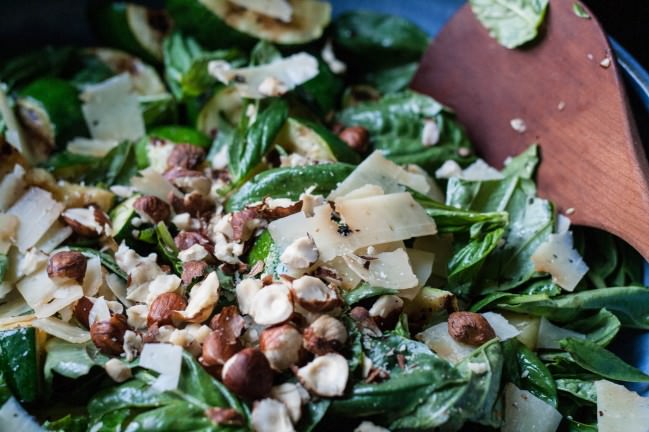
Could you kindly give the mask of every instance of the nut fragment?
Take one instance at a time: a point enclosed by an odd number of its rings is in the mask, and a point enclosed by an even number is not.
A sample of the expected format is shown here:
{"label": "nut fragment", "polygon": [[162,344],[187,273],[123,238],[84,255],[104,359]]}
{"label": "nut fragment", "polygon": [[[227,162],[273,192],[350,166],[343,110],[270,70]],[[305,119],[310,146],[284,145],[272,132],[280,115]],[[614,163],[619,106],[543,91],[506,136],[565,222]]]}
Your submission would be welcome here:
{"label": "nut fragment", "polygon": [[317,357],[312,361],[297,371],[297,376],[302,384],[310,391],[315,394],[320,396],[327,397],[341,396],[345,389],[347,383],[349,372],[347,361],[339,354],[332,353]]}
{"label": "nut fragment", "polygon": [[333,352],[341,350],[347,340],[347,332],[345,326],[337,319],[326,315],[322,315],[308,327],[304,330],[304,348],[317,355],[323,355],[330,352]]}
{"label": "nut fragment", "polygon": [[210,212],[214,209],[214,203],[202,194],[196,191],[191,192],[181,197],[173,193],[173,191],[169,193],[168,198],[173,208],[176,213],[187,213],[194,217],[201,217]]}
{"label": "nut fragment", "polygon": [[232,229],[232,240],[238,240],[247,241],[250,237],[256,227],[255,220],[257,213],[253,208],[247,208],[246,209],[232,213],[231,223]]}
{"label": "nut fragment", "polygon": [[268,359],[272,368],[279,371],[283,371],[296,364],[301,358],[303,351],[302,345],[303,341],[302,335],[296,327],[289,323],[268,328],[261,333],[259,345],[260,349]]}
{"label": "nut fragment", "polygon": [[232,408],[210,407],[205,412],[206,417],[210,419],[214,423],[218,425],[238,426],[242,426],[245,424],[245,420],[242,414]]}
{"label": "nut fragment", "polygon": [[210,242],[208,238],[197,232],[187,231],[182,231],[174,238],[174,242],[176,246],[180,251],[188,249],[193,246],[198,244],[203,246],[210,245]]}
{"label": "nut fragment", "polygon": [[89,298],[84,296],[77,301],[74,308],[74,316],[80,324],[82,324],[85,328],[89,328],[89,313],[93,306],[93,302]]}
{"label": "nut fragment", "polygon": [[226,361],[243,348],[239,338],[244,328],[245,323],[243,319],[240,315],[236,306],[229,306],[224,308],[220,313],[214,316],[209,325],[213,330],[204,342],[200,361],[203,365],[208,367],[218,365],[223,365]]}
{"label": "nut fragment", "polygon": [[119,383],[123,382],[132,377],[131,369],[120,360],[115,358],[112,358],[105,363],[104,367],[109,377],[113,379],[115,382]]}
{"label": "nut fragment", "polygon": [[262,288],[262,283],[259,279],[248,278],[240,281],[237,285],[235,290],[237,297],[237,302],[242,313],[245,314],[250,314],[251,312],[254,297]]}
{"label": "nut fragment", "polygon": [[72,280],[82,283],[85,275],[87,264],[87,260],[83,253],[71,251],[62,251],[50,256],[47,267],[47,273],[50,279],[63,281]]}
{"label": "nut fragment", "polygon": [[291,292],[296,302],[306,309],[313,312],[322,312],[329,311],[342,304],[341,300],[333,287],[327,285],[320,279],[310,276],[302,276],[291,283]]}
{"label": "nut fragment", "polygon": [[149,195],[140,197],[133,203],[133,207],[138,214],[145,222],[152,223],[156,223],[167,220],[171,214],[169,205],[161,199],[155,196]]}
{"label": "nut fragment", "polygon": [[261,351],[251,348],[246,348],[231,357],[224,365],[222,373],[222,379],[226,387],[238,395],[245,398],[253,400],[262,398],[270,393],[272,387],[273,377],[273,373],[269,363],[266,357]]}
{"label": "nut fragment", "polygon": [[304,388],[301,385],[289,382],[273,387],[271,391],[271,396],[275,399],[282,402],[287,408],[291,419],[294,424],[297,424],[300,419],[302,406],[308,399],[308,394]]}
{"label": "nut fragment", "polygon": [[272,399],[264,399],[255,403],[253,408],[251,422],[253,427],[256,432],[294,432],[294,430],[287,407],[282,402]]}
{"label": "nut fragment", "polygon": [[111,225],[110,220],[106,214],[98,206],[90,205],[86,208],[70,208],[63,212],[61,216],[65,223],[78,235],[88,237],[94,237],[111,234]]}
{"label": "nut fragment", "polygon": [[312,238],[305,236],[295,240],[288,246],[286,248],[280,257],[280,261],[289,267],[295,269],[305,270],[318,260],[319,254],[318,250]]}
{"label": "nut fragment", "polygon": [[473,346],[479,346],[496,337],[495,331],[489,323],[481,314],[470,312],[453,312],[448,319],[448,329],[449,335],[459,342]]}
{"label": "nut fragment", "polygon": [[382,330],[393,328],[396,324],[403,309],[404,303],[400,297],[393,295],[383,295],[378,298],[369,310],[369,315],[377,324]]}
{"label": "nut fragment", "polygon": [[196,191],[203,195],[208,195],[212,183],[210,179],[205,176],[202,172],[198,171],[190,170],[180,167],[174,167],[163,174],[164,178],[170,181],[175,186],[182,190],[184,192],[188,193]]}
{"label": "nut fragment", "polygon": [[339,134],[339,137],[352,149],[358,152],[366,152],[369,140],[369,135],[368,130],[361,126],[352,126],[343,129]]}
{"label": "nut fragment", "polygon": [[128,328],[126,316],[119,314],[111,316],[110,320],[96,322],[91,326],[90,331],[91,338],[93,342],[100,351],[108,355],[120,355],[123,351],[123,347],[124,335]]}
{"label": "nut fragment", "polygon": [[147,320],[148,327],[156,324],[159,326],[168,325],[172,325],[172,312],[184,310],[187,306],[187,300],[181,295],[174,292],[166,292],[156,297],[149,309]]}
{"label": "nut fragment", "polygon": [[199,147],[189,144],[176,144],[170,154],[167,160],[167,164],[169,168],[178,167],[184,168],[190,170],[196,169],[200,163],[205,159],[205,150]]}
{"label": "nut fragment", "polygon": [[183,283],[187,285],[191,284],[194,279],[201,278],[204,274],[207,268],[207,263],[203,261],[189,261],[184,263],[183,264],[183,271],[181,277]]}
{"label": "nut fragment", "polygon": [[250,308],[250,314],[258,324],[268,325],[272,325],[280,323],[289,319],[293,312],[293,305],[290,299],[290,293],[288,287],[282,284],[273,284],[263,288],[254,295]]}

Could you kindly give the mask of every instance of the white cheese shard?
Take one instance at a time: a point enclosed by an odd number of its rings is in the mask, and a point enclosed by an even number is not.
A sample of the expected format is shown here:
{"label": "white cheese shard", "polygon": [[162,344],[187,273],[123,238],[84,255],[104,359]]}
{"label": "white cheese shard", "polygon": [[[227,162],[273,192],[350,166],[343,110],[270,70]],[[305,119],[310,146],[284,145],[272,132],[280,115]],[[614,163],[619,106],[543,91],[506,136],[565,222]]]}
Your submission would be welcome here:
{"label": "white cheese shard", "polygon": [[67,143],[66,150],[70,153],[94,157],[104,157],[115,147],[119,144],[119,140],[104,140],[92,139],[80,137],[77,137]]}
{"label": "white cheese shard", "polygon": [[426,285],[426,283],[432,275],[435,263],[435,254],[430,252],[416,249],[406,249],[412,270],[417,278],[418,282],[417,286],[411,289],[404,290],[399,293],[400,297],[411,300],[416,297],[422,287]]}
{"label": "white cheese shard", "polygon": [[161,392],[176,389],[179,382],[182,364],[182,353],[183,349],[179,346],[163,343],[149,343],[144,345],[140,355],[139,366],[159,373],[158,377],[150,387]]}
{"label": "white cheese shard", "polygon": [[86,271],[82,284],[85,295],[92,297],[96,295],[103,283],[103,272],[100,259],[98,256],[94,256],[88,259],[87,258]]}
{"label": "white cheese shard", "polygon": [[16,163],[11,173],[5,174],[0,183],[0,211],[6,211],[20,196],[23,192],[26,184],[24,180],[25,169],[20,165]]}
{"label": "white cheese shard", "polygon": [[321,57],[329,67],[331,71],[335,74],[341,74],[347,71],[347,65],[336,57],[333,49],[333,45],[331,39],[328,39],[323,48],[321,52]]}
{"label": "white cheese shard", "polygon": [[106,301],[103,297],[98,297],[100,298],[95,299],[93,305],[88,314],[88,322],[91,327],[95,322],[101,322],[110,320],[111,314],[108,305]]}
{"label": "white cheese shard", "polygon": [[369,263],[369,282],[372,286],[388,288],[401,290],[415,287],[419,285],[419,281],[412,269],[408,255],[404,249],[398,249],[392,252],[386,252],[377,254]]}
{"label": "white cheese shard", "polygon": [[8,209],[7,214],[13,215],[22,221],[29,221],[29,223],[20,223],[16,235],[16,245],[21,252],[25,251],[36,244],[57,220],[64,208],[62,204],[54,200],[49,192],[37,187],[32,187],[16,202]]}
{"label": "white cheese shard", "polygon": [[412,197],[408,192],[339,201],[335,207],[342,220],[348,227],[347,236],[339,231],[340,226],[332,220],[332,208],[327,204],[315,208],[313,217],[307,218],[302,212],[271,222],[268,229],[274,241],[282,251],[295,240],[308,234],[313,240],[320,254],[320,260],[327,262],[338,256],[350,255],[357,250],[368,246],[435,234],[437,230],[434,221]]}
{"label": "white cheese shard", "polygon": [[581,256],[573,247],[573,238],[571,232],[565,232],[561,234],[550,234],[547,240],[538,247],[531,258],[534,264],[536,271],[549,273],[552,277],[553,281],[562,288],[567,291],[573,291],[580,281],[588,271],[588,267]]}
{"label": "white cheese shard", "polygon": [[434,119],[424,119],[424,125],[422,131],[421,142],[424,147],[428,147],[436,145],[439,141],[440,137],[440,131],[438,126]]}
{"label": "white cheese shard", "polygon": [[41,432],[44,430],[37,421],[27,413],[27,412],[14,397],[10,397],[0,408],[0,419],[2,430],[9,431],[32,432]]}
{"label": "white cheese shard", "polygon": [[454,364],[458,363],[468,356],[474,351],[475,347],[458,342],[449,335],[447,322],[443,322],[430,327],[417,335],[416,338],[424,343],[433,351],[441,357]]}
{"label": "white cheese shard", "polygon": [[12,215],[4,214],[0,213],[0,253],[7,254],[11,246],[15,241],[15,239],[19,224],[19,220],[16,216]]}
{"label": "white cheese shard", "polygon": [[569,217],[562,214],[558,214],[557,216],[556,223],[556,227],[555,229],[557,234],[562,234],[568,231],[569,231],[571,225],[571,221]]}
{"label": "white cheese shard", "polygon": [[430,187],[425,175],[411,172],[384,157],[382,151],[376,150],[354,169],[350,175],[342,182],[338,186],[328,197],[329,200],[334,200],[366,185],[380,186],[385,194],[389,194],[397,192],[403,192],[406,186],[414,190],[423,194],[428,194]]}
{"label": "white cheese shard", "polygon": [[46,318],[43,318],[32,321],[32,326],[40,329],[50,335],[71,343],[83,343],[87,342],[91,339],[90,334],[88,331],[81,328],[77,325],[73,325],[53,317]]}
{"label": "white cheese shard", "polygon": [[7,95],[8,89],[4,83],[0,83],[0,117],[4,122],[7,129],[4,134],[6,141],[13,147],[31,163],[37,162],[33,151],[29,146],[24,134],[22,127],[17,118]]}
{"label": "white cheese shard", "polygon": [[256,99],[261,99],[269,95],[259,90],[267,79],[276,80],[286,93],[301,84],[315,77],[319,72],[317,59],[306,52],[301,52],[264,65],[233,69],[228,63],[220,60],[210,62],[208,66],[209,73],[222,83],[233,85],[242,97]]}
{"label": "white cheese shard", "polygon": [[553,407],[526,390],[522,390],[511,383],[505,385],[505,416],[503,425],[501,429],[502,432],[518,432],[523,431],[546,432],[555,432],[557,429],[562,419],[562,415]]}
{"label": "white cheese shard", "polygon": [[536,348],[553,349],[560,349],[560,345],[559,341],[569,337],[579,339],[585,339],[586,337],[584,334],[560,327],[553,324],[545,318],[541,316],[536,344]]}
{"label": "white cheese shard", "polygon": [[73,230],[68,226],[57,220],[41,238],[36,244],[35,247],[45,253],[50,253],[56,249],[60,245],[72,234]]}
{"label": "white cheese shard", "polygon": [[275,18],[283,22],[287,23],[291,22],[293,11],[291,4],[286,0],[228,0],[229,2],[237,5],[254,12],[273,18]]}
{"label": "white cheese shard", "polygon": [[83,102],[82,111],[92,138],[99,140],[136,140],[145,135],[145,125],[138,98],[133,89],[133,84],[129,75],[123,73],[100,83],[86,86],[81,96]]}
{"label": "white cheese shard", "polygon": [[497,313],[491,312],[486,312],[481,315],[486,319],[493,329],[497,337],[502,341],[517,337],[521,333],[516,327],[509,323],[507,319],[501,315]]}
{"label": "white cheese shard", "polygon": [[165,178],[153,168],[150,167],[140,171],[140,176],[136,176],[131,179],[131,184],[135,190],[145,195],[153,195],[168,203],[170,194],[172,193],[177,196],[182,197],[182,194]]}
{"label": "white cheese shard", "polygon": [[599,432],[649,432],[649,398],[643,397],[627,389],[623,386],[604,380],[595,381],[595,387],[597,395],[597,408],[598,416],[597,427]]}

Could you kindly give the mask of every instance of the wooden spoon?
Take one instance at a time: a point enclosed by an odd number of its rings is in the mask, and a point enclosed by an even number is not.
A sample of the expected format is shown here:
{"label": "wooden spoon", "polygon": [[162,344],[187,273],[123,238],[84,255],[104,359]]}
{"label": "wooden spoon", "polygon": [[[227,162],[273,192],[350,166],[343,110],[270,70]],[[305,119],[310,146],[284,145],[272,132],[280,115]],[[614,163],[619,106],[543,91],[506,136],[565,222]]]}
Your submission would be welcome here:
{"label": "wooden spoon", "polygon": [[[649,167],[634,124],[621,79],[605,34],[595,18],[583,19],[573,13],[573,0],[552,0],[543,32],[538,41],[522,49],[509,50],[499,45],[473,15],[469,6],[465,5],[436,37],[426,52],[411,86],[416,90],[428,94],[455,110],[460,121],[465,124],[480,156],[492,165],[501,166],[506,157],[518,154],[534,143],[540,143],[543,158],[537,176],[539,194],[555,202],[559,211],[569,214],[573,223],[602,229],[621,237],[649,260]],[[515,131],[510,122],[514,119],[523,119],[525,132]]]}

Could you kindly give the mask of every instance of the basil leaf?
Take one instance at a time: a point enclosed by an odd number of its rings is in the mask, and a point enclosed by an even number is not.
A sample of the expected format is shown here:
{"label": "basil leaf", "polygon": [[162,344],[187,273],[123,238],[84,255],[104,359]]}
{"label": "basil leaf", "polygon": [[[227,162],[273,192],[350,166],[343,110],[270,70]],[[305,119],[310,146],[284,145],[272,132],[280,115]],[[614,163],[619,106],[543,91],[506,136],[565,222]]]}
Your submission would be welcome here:
{"label": "basil leaf", "polygon": [[276,99],[265,109],[259,113],[254,123],[244,131],[240,129],[235,136],[228,149],[229,165],[234,184],[240,184],[262,161],[262,159],[272,147],[276,137],[288,117],[288,105],[284,100]]}
{"label": "basil leaf", "polygon": [[537,37],[538,30],[544,19],[548,5],[548,0],[470,0],[471,7],[476,17],[495,39],[504,47],[512,49],[531,41]]}
{"label": "basil leaf", "polygon": [[[464,130],[451,113],[447,111],[435,100],[425,95],[409,90],[388,94],[378,100],[361,103],[347,108],[338,114],[337,121],[346,126],[358,125],[367,129],[374,148],[382,150],[387,158],[399,164],[417,164],[432,174],[446,161],[450,159],[466,164],[472,161],[474,157],[458,155],[459,149],[470,150],[472,146]],[[439,131],[439,141],[433,146],[424,146],[422,142],[422,133],[425,119],[434,121]]]}
{"label": "basil leaf", "polygon": [[621,326],[620,320],[612,313],[605,309],[601,309],[597,314],[580,320],[568,323],[565,328],[585,334],[587,339],[594,343],[604,347],[610,343],[618,333]]}
{"label": "basil leaf", "polygon": [[590,341],[570,338],[560,341],[561,348],[570,353],[573,360],[580,366],[586,370],[606,378],[619,381],[634,382],[649,382],[649,376],[638,369],[628,364],[611,352]]}
{"label": "basil leaf", "polygon": [[547,403],[556,408],[558,403],[557,396],[557,387],[555,381],[550,372],[537,355],[516,339],[511,339],[503,342],[503,347],[505,359],[505,375],[506,379],[513,383],[518,387],[528,391]]}
{"label": "basil leaf", "polygon": [[86,432],[88,425],[88,420],[87,416],[83,415],[75,415],[69,414],[59,419],[54,421],[47,420],[43,424],[43,428],[48,431],[59,432]]}
{"label": "basil leaf", "polygon": [[394,294],[398,292],[398,290],[388,288],[378,287],[373,286],[367,283],[363,283],[358,287],[352,290],[345,293],[344,298],[346,304],[351,305],[355,304],[365,299],[379,296],[389,294]]}
{"label": "basil leaf", "polygon": [[88,183],[93,184],[101,183],[107,186],[111,186],[117,184],[129,184],[132,177],[137,174],[137,165],[135,155],[135,147],[133,143],[128,141],[124,141],[114,148],[105,156],[88,167],[86,173],[82,176],[82,180]]}
{"label": "basil leaf", "polygon": [[332,72],[327,64],[320,59],[318,63],[319,73],[314,78],[296,87],[295,92],[310,108],[322,118],[333,112],[337,105],[344,87],[343,81],[336,75]]}
{"label": "basil leaf", "polygon": [[577,17],[585,19],[589,19],[591,18],[589,14],[586,10],[580,3],[576,2],[574,2],[572,8],[574,13]]}
{"label": "basil leaf", "polygon": [[416,72],[419,65],[418,62],[411,62],[400,65],[369,72],[363,76],[363,80],[374,87],[382,93],[393,93],[405,90],[409,85]]}
{"label": "basil leaf", "polygon": [[297,199],[308,187],[317,186],[312,193],[326,195],[332,190],[353,171],[354,166],[341,163],[331,163],[297,167],[272,169],[258,174],[248,181],[228,199],[225,208],[229,212],[240,210],[248,204],[262,200],[266,197]]}
{"label": "basil leaf", "polygon": [[331,404],[331,399],[323,399],[312,401],[306,404],[302,409],[302,413],[299,422],[296,426],[296,430],[299,432],[312,432],[322,420],[326,414]]}
{"label": "basil leaf", "polygon": [[586,380],[575,378],[560,378],[556,380],[557,388],[558,390],[569,394],[581,400],[595,404],[597,403],[597,395],[593,380]]}
{"label": "basil leaf", "polygon": [[102,252],[92,248],[86,247],[73,246],[69,246],[69,250],[80,252],[89,257],[95,256],[99,257],[102,265],[121,278],[127,280],[128,276],[117,264],[114,257],[107,252]]}

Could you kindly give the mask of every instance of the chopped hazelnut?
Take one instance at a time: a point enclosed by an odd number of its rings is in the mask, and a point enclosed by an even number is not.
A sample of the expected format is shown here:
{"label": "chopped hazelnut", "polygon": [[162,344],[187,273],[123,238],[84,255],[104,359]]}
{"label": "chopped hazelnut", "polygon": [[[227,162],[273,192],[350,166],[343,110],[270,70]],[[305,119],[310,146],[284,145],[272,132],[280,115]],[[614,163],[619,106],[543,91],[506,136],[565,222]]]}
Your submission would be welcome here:
{"label": "chopped hazelnut", "polygon": [[343,141],[352,149],[360,153],[365,152],[367,148],[369,141],[369,135],[368,130],[361,126],[352,126],[345,128],[338,134],[342,141]]}
{"label": "chopped hazelnut", "polygon": [[139,197],[133,204],[134,209],[143,220],[150,223],[156,223],[167,220],[171,214],[169,205],[161,199],[155,196],[148,195]]}
{"label": "chopped hazelnut", "polygon": [[472,312],[454,312],[449,315],[448,322],[448,331],[450,336],[457,341],[472,346],[479,346],[496,337],[495,331],[486,319],[480,314]]}
{"label": "chopped hazelnut", "polygon": [[319,254],[318,250],[312,238],[305,236],[294,240],[284,251],[280,257],[280,261],[288,266],[288,267],[301,270],[305,270],[318,260]]}
{"label": "chopped hazelnut", "polygon": [[291,292],[295,301],[307,310],[314,312],[324,312],[329,311],[341,305],[342,302],[335,289],[327,285],[320,279],[310,276],[302,276],[291,283]]}
{"label": "chopped hazelnut", "polygon": [[181,277],[183,283],[187,285],[191,284],[195,279],[200,279],[205,273],[207,269],[207,263],[203,261],[189,261],[183,263],[183,271]]}
{"label": "chopped hazelnut", "polygon": [[255,403],[253,407],[251,422],[253,427],[256,432],[294,432],[294,430],[287,407],[282,402],[272,399],[263,399]]}
{"label": "chopped hazelnut", "polygon": [[327,315],[323,315],[307,327],[304,332],[304,347],[309,351],[317,355],[322,355],[331,352],[341,351],[347,339],[347,330],[341,321]]}
{"label": "chopped hazelnut", "polygon": [[179,167],[191,170],[196,169],[205,158],[205,150],[192,144],[175,144],[167,160],[167,164],[169,168]]}
{"label": "chopped hazelnut", "polygon": [[78,235],[88,237],[94,237],[111,234],[111,223],[109,217],[97,206],[91,205],[86,208],[70,208],[63,212],[61,216],[65,223]]}

